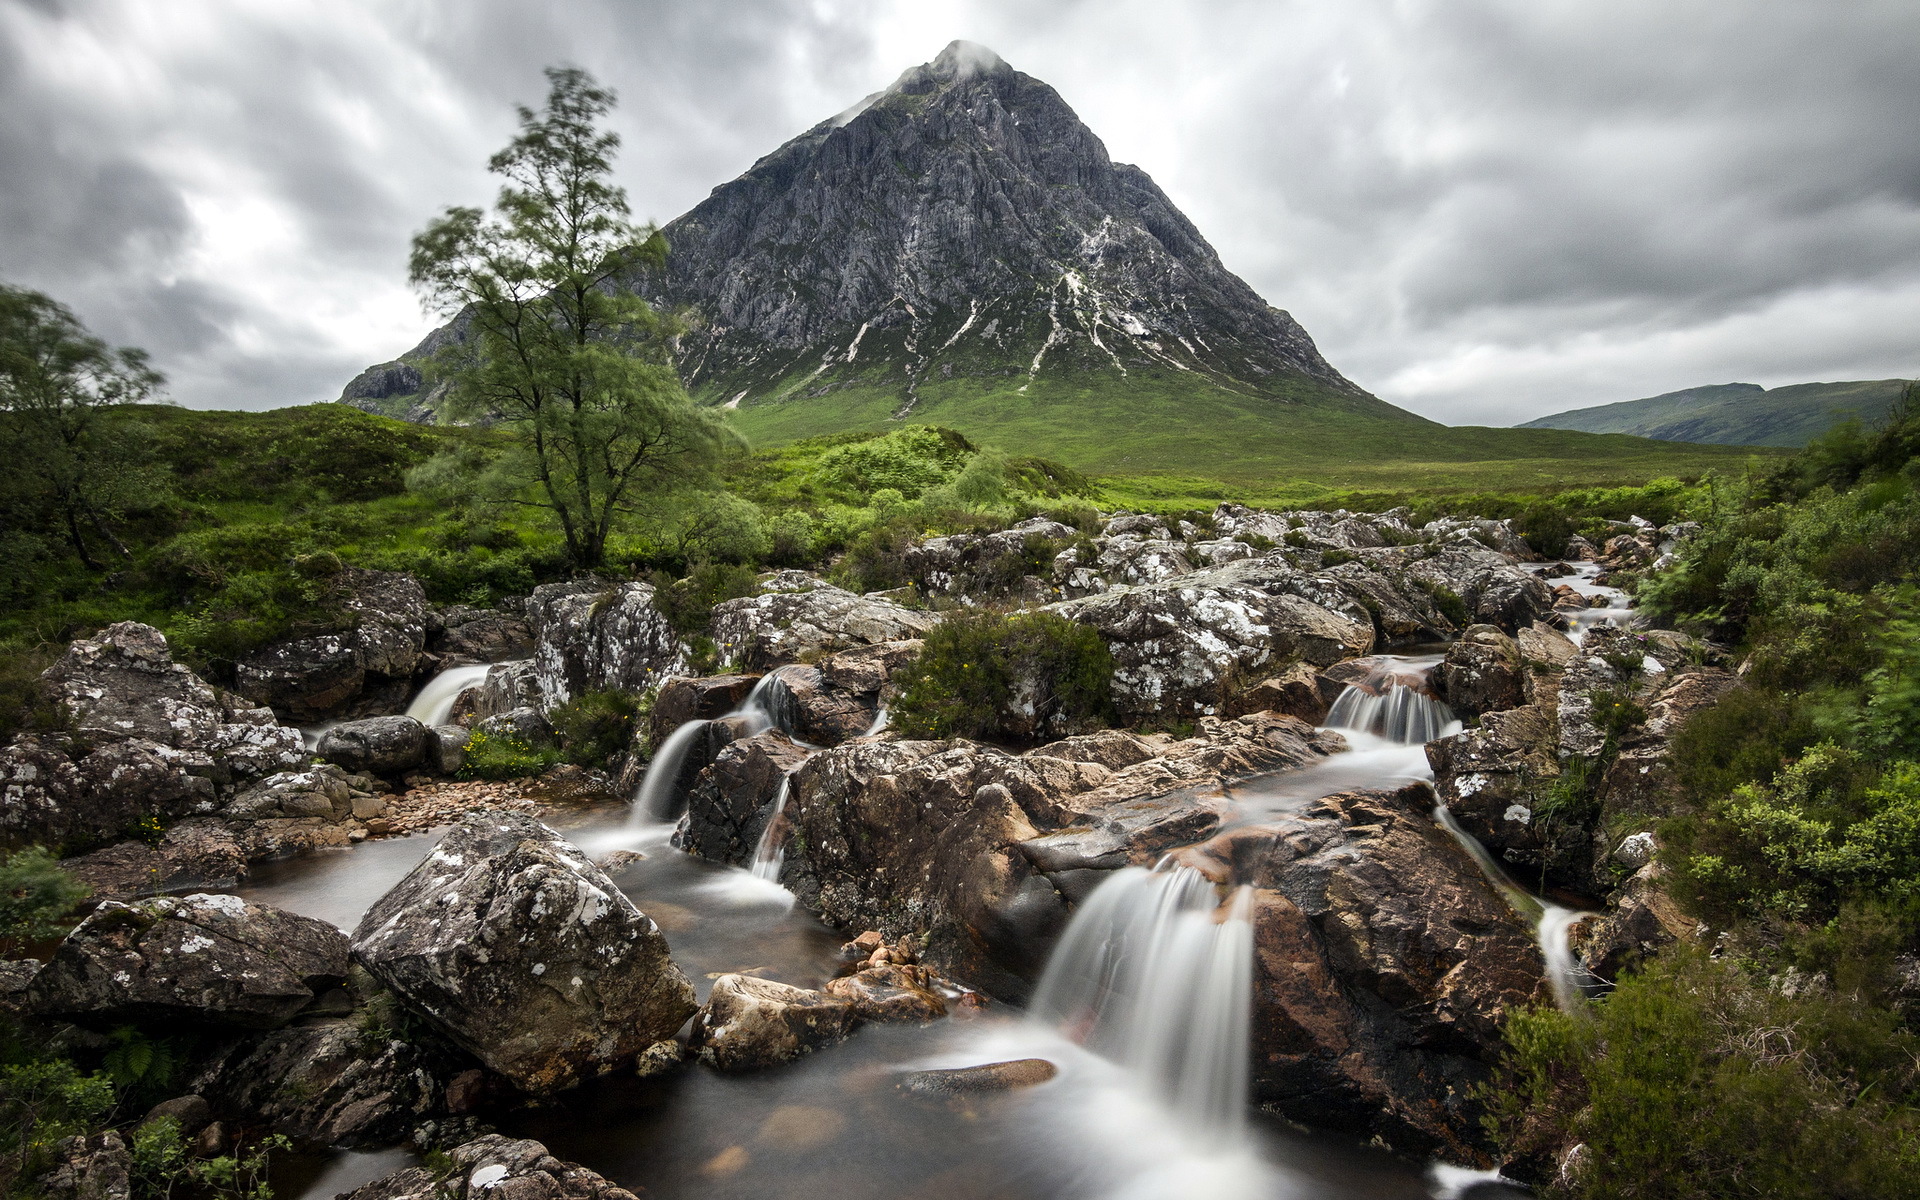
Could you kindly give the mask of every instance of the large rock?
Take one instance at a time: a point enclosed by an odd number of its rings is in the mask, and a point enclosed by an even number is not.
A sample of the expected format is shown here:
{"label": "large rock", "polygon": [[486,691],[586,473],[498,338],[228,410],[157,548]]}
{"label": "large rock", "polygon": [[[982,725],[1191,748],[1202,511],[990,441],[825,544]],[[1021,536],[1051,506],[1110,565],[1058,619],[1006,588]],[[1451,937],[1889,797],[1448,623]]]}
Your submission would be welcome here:
{"label": "large rock", "polygon": [[39,682],[45,698],[67,712],[72,735],[27,735],[0,751],[0,832],[10,840],[52,843],[95,841],[116,836],[141,818],[169,819],[214,809],[221,791],[305,760],[298,731],[276,724],[272,713],[215,690],[182,665],[173,662],[164,637],[151,627],[124,621],[74,643]]}
{"label": "large rock", "polygon": [[653,602],[654,590],[650,584],[634,582],[611,585],[578,581],[538,587],[527,602],[527,618],[537,640],[532,662],[543,709],[549,711],[584,693],[603,690],[645,692],[672,676],[688,673],[688,649]]}
{"label": "large rock", "polygon": [[519,661],[500,663],[490,666],[480,685],[457,699],[451,717],[458,724],[471,725],[487,718],[523,708],[542,708],[542,695],[537,672],[532,658]]}
{"label": "large rock", "polygon": [[724,661],[737,670],[759,671],[860,646],[919,639],[939,621],[937,615],[905,608],[890,601],[858,595],[795,571],[783,571],[763,580],[761,594],[722,602],[714,608],[711,629]]}
{"label": "large rock", "polygon": [[332,577],[327,584],[340,598],[346,629],[274,645],[237,664],[236,689],[256,701],[298,720],[316,720],[343,713],[389,710],[403,705],[425,645],[430,618],[424,591],[412,575],[347,567]]}
{"label": "large rock", "polygon": [[90,888],[90,899],[126,901],[146,896],[206,890],[230,890],[247,876],[249,859],[246,845],[223,820],[196,816],[170,826],[156,844],[138,840],[125,841],[61,862],[61,868]]}
{"label": "large rock", "polygon": [[1072,527],[1042,518],[1032,518],[995,533],[962,533],[932,538],[907,549],[902,559],[908,578],[924,594],[976,600],[998,599],[1021,592],[1024,579],[1045,573],[1064,543],[1078,535]]}
{"label": "large rock", "polygon": [[494,610],[455,605],[434,612],[427,648],[439,657],[441,669],[459,665],[501,662],[531,656],[534,643],[532,631],[525,618]]}
{"label": "large rock", "polygon": [[1431,796],[1422,784],[1396,791],[1363,791],[1328,797],[1303,812],[1239,826],[1177,856],[1223,883],[1248,882],[1254,889],[1253,1091],[1256,1098],[1295,1118],[1381,1136],[1402,1152],[1472,1159],[1480,1150],[1474,1089],[1485,1083],[1504,1044],[1500,1030],[1505,1013],[1550,997],[1533,934],[1466,853],[1431,819]]}
{"label": "large rock", "polygon": [[1435,691],[1462,720],[1471,721],[1484,713],[1517,707],[1527,702],[1526,677],[1516,640],[1489,625],[1471,625],[1448,650],[1445,658],[1433,675]]}
{"label": "large rock", "polygon": [[738,709],[758,684],[758,677],[750,675],[723,675],[716,676],[670,679],[661,686],[649,715],[649,741],[656,749],[680,726],[691,720],[712,720]]}
{"label": "large rock", "polygon": [[284,1024],[311,1002],[318,991],[344,980],[349,962],[346,936],[324,922],[224,895],[196,894],[101,905],[64,940],[30,987],[30,1004],[38,1014],[98,1025],[128,1023],[211,1023],[267,1030]]}
{"label": "large rock", "polygon": [[1479,726],[1426,744],[1426,755],[1435,773],[1435,790],[1461,827],[1496,855],[1517,868],[1516,874],[1536,880],[1545,865],[1584,884],[1586,832],[1559,828],[1538,812],[1562,772],[1554,710],[1547,705],[1527,705],[1483,714]]}
{"label": "large rock", "polygon": [[1180,742],[1151,742],[1117,731],[1075,738],[1017,756],[969,742],[853,742],[816,754],[793,773],[787,815],[794,827],[782,881],[836,926],[877,930],[887,936],[926,935],[925,962],[942,973],[1011,1000],[1022,997],[1036,978],[1073,896],[1083,894],[1097,873],[1132,863],[1151,863],[1168,850],[1207,836],[1218,828],[1229,808],[1220,781],[1309,763],[1340,744],[1292,718],[1258,715],[1231,722],[1204,718],[1200,736]]}
{"label": "large rock", "polygon": [[458,1146],[448,1154],[449,1171],[444,1173],[427,1167],[411,1166],[345,1194],[340,1200],[614,1200],[637,1200],[634,1194],[584,1167],[554,1158],[541,1143],[489,1134]]}
{"label": "large rock", "polygon": [[409,1041],[372,1035],[363,1014],[302,1022],[235,1042],[204,1066],[194,1084],[222,1113],[285,1135],[306,1146],[323,1147],[384,1144],[401,1138],[439,1105],[443,1091],[427,1053]]}
{"label": "large rock", "polygon": [[704,858],[735,865],[748,865],[771,814],[770,808],[784,779],[808,757],[808,753],[780,731],[774,730],[726,744],[697,776],[690,790],[683,848]]}
{"label": "large rock", "polygon": [[1114,697],[1123,717],[1168,719],[1221,712],[1237,693],[1299,661],[1321,666],[1372,650],[1373,624],[1364,609],[1341,594],[1333,603],[1345,603],[1349,611],[1337,611],[1299,593],[1314,586],[1281,558],[1271,557],[1241,562],[1147,586],[1119,590],[1054,605],[1053,610],[1098,630],[1115,658]]}
{"label": "large rock", "polygon": [[844,1039],[855,1025],[854,1005],[849,999],[753,976],[728,974],[718,977],[694,1027],[693,1042],[702,1061],[722,1071],[741,1071],[771,1066]]}
{"label": "large rock", "polygon": [[403,715],[388,715],[341,723],[330,728],[321,736],[317,749],[318,756],[351,771],[387,775],[398,774],[423,765],[427,759],[429,730],[414,718]]}
{"label": "large rock", "polygon": [[629,1063],[652,1043],[670,1038],[695,1008],[693,987],[672,960],[660,929],[574,847],[526,815],[494,811],[466,815],[420,865],[367,912],[354,935],[354,955],[368,970],[459,1045],[527,1092],[547,1093]]}
{"label": "large rock", "polygon": [[1448,542],[1432,553],[1405,549],[1373,552],[1368,559],[1377,563],[1398,562],[1404,575],[1434,588],[1444,588],[1460,598],[1471,622],[1490,624],[1511,635],[1537,621],[1550,618],[1553,607],[1553,594],[1542,581],[1518,566],[1509,554],[1486,548],[1473,539]]}
{"label": "large rock", "polygon": [[38,1182],[45,1195],[61,1200],[129,1200],[133,1194],[131,1176],[133,1161],[131,1152],[118,1132],[109,1130],[93,1135],[76,1135],[64,1138],[54,1144],[51,1167]]}

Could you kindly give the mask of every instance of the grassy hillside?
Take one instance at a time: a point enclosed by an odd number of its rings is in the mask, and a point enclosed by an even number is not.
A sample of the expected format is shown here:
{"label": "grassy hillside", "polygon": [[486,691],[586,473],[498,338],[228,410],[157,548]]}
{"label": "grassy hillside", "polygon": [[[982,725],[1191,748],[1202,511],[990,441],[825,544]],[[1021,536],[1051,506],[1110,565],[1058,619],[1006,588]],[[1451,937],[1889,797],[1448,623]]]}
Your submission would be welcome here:
{"label": "grassy hillside", "polygon": [[1551,429],[1630,434],[1667,441],[1794,448],[1807,445],[1816,436],[1849,419],[1874,427],[1884,422],[1902,396],[1907,380],[1886,380],[1804,384],[1765,389],[1753,384],[1715,385],[1683,390],[1655,397],[1554,414],[1516,427],[1522,429]]}
{"label": "grassy hillside", "polygon": [[[1740,469],[1750,452],[1722,447],[1680,446],[1637,438],[1551,430],[1447,427],[1391,409],[1370,398],[1337,393],[1306,381],[1278,385],[1279,397],[1240,395],[1188,375],[1136,371],[1117,381],[1111,374],[1042,375],[1022,394],[1020,377],[957,378],[925,384],[907,419],[957,429],[975,442],[1017,455],[1042,455],[1089,474],[1163,480],[1146,487],[1192,495],[1289,497],[1303,500],[1334,492],[1413,489],[1539,489],[1639,482],[1654,477]],[[728,415],[755,445],[772,446],[822,434],[897,427],[898,388],[855,380],[822,394],[744,404]]]}

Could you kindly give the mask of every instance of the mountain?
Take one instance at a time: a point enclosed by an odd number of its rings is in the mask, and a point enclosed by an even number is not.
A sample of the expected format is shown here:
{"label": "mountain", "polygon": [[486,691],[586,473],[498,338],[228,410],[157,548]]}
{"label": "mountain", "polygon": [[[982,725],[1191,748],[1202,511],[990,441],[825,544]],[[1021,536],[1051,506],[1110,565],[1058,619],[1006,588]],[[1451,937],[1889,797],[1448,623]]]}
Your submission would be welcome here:
{"label": "mountain", "polygon": [[1884,380],[1790,385],[1772,389],[1745,383],[1703,386],[1643,399],[1553,414],[1515,427],[1526,429],[1555,429],[1629,434],[1667,441],[1799,448],[1830,428],[1852,418],[1870,426],[1882,422],[1903,394],[1907,380]]}
{"label": "mountain", "polygon": [[[1677,451],[1643,445],[1567,450],[1568,434],[1449,429],[1375,398],[1331,367],[1302,326],[1228,270],[1210,244],[1142,169],[1117,162],[1055,90],[979,46],[957,41],[883,90],[790,140],[663,229],[671,249],[666,268],[626,279],[633,291],[688,317],[676,361],[696,401],[729,409],[729,419],[759,445],[907,420],[952,426],[980,442],[1112,474],[1168,473],[1244,480],[1331,473],[1355,486],[1384,462],[1451,463],[1528,459],[1525,478],[1551,480],[1555,461],[1618,454],[1671,458]],[[432,397],[423,395],[418,360],[462,333],[456,320],[395,361],[369,368],[347,386],[341,400],[374,411],[432,420]]]}

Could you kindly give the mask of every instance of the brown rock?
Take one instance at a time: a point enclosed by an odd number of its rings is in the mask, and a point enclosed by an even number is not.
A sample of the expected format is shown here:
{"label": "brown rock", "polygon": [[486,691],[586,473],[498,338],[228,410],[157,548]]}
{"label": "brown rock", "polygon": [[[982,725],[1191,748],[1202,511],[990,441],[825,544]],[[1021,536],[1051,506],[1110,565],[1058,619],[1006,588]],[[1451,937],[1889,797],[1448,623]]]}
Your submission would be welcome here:
{"label": "brown rock", "polygon": [[900,1087],[907,1091],[939,1095],[954,1095],[985,1091],[1001,1091],[1029,1087],[1050,1081],[1058,1074],[1057,1067],[1049,1060],[1029,1058],[964,1068],[927,1070],[910,1073],[901,1080]]}
{"label": "brown rock", "polygon": [[849,1001],[859,1020],[882,1022],[927,1022],[943,1018],[948,1010],[945,1000],[929,986],[929,975],[924,969],[912,966],[883,963],[831,981],[823,989],[825,994]]}
{"label": "brown rock", "polygon": [[1278,675],[1262,681],[1230,702],[1226,712],[1235,716],[1267,711],[1297,718],[1315,726],[1324,722],[1330,706],[1330,699],[1320,687],[1320,674],[1309,664],[1297,663],[1289,666]]}
{"label": "brown rock", "polygon": [[1487,712],[1514,708],[1526,703],[1525,677],[1520,652],[1515,640],[1490,625],[1472,625],[1448,650],[1445,658],[1434,674],[1435,691],[1461,719],[1470,721]]}
{"label": "brown rock", "polygon": [[728,974],[715,979],[708,1001],[696,1018],[692,1041],[702,1061],[722,1071],[752,1070],[776,1064],[844,1039],[858,1020],[852,1003],[844,998],[751,976]]}

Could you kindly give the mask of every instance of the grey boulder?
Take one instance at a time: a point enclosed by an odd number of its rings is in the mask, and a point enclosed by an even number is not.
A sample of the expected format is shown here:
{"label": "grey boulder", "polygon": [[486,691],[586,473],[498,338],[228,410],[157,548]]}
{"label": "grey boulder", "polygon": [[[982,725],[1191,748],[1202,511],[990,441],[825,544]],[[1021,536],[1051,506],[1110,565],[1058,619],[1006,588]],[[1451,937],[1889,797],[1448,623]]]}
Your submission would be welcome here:
{"label": "grey boulder", "polygon": [[346,722],[331,728],[321,737],[317,750],[319,756],[350,771],[380,774],[396,774],[420,766],[426,758],[429,731],[416,719],[402,715],[391,715]]}

